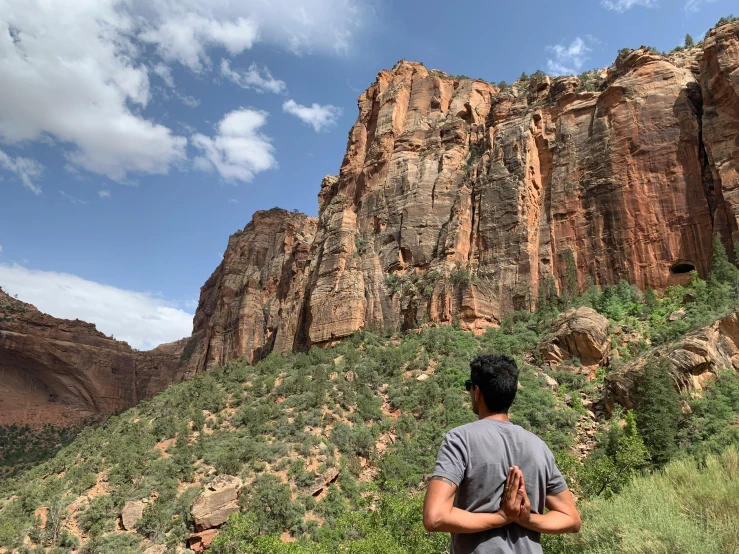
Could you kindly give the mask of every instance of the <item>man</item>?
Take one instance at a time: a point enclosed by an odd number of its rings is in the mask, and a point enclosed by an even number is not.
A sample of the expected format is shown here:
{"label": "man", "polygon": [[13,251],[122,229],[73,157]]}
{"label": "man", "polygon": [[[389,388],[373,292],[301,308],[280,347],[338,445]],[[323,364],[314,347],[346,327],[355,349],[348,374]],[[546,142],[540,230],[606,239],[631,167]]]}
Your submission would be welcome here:
{"label": "man", "polygon": [[429,531],[450,532],[452,539],[451,554],[478,554],[541,553],[540,534],[578,532],[581,520],[573,499],[548,447],[537,436],[510,422],[508,412],[518,389],[518,369],[513,358],[499,355],[482,355],[471,362],[471,378],[465,384],[470,394],[473,412],[479,416],[479,421],[455,428],[446,434],[438,454],[436,467],[427,490],[424,507],[424,526]]}

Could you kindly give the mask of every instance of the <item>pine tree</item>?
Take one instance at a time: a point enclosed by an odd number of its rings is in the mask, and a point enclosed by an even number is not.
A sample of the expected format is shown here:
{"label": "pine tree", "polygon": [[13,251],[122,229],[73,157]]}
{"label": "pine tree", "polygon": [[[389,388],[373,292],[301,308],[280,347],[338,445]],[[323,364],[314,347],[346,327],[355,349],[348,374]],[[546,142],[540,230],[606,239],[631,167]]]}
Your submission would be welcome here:
{"label": "pine tree", "polygon": [[660,467],[667,463],[674,455],[676,448],[676,438],[679,421],[681,414],[679,393],[675,390],[669,367],[664,362],[647,364],[636,384],[635,390],[636,422],[640,434],[649,453],[651,462],[655,467]]}
{"label": "pine tree", "polygon": [[686,34],[684,44],[685,48],[690,48],[694,46],[695,44],[693,37],[689,34]]}
{"label": "pine tree", "polygon": [[559,301],[554,278],[551,274],[547,274],[539,284],[536,306],[536,312],[540,320],[545,320],[556,314]]}
{"label": "pine tree", "polygon": [[735,265],[730,262],[726,251],[719,237],[715,237],[713,241],[713,252],[710,273],[708,280],[708,286],[710,298],[714,308],[720,310],[729,309],[733,308],[736,302],[736,295],[739,288],[739,270]]}
{"label": "pine tree", "polygon": [[644,292],[644,299],[645,311],[650,314],[659,306],[659,301],[656,291],[648,286]]}

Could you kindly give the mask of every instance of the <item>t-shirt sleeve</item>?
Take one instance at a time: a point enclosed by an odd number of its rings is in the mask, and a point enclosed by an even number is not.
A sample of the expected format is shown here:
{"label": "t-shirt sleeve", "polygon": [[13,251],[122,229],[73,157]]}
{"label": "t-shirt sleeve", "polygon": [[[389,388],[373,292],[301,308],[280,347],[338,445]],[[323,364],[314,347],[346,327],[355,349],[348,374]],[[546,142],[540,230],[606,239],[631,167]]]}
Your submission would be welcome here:
{"label": "t-shirt sleeve", "polygon": [[547,458],[547,474],[546,493],[547,495],[560,493],[568,488],[567,484],[555,462],[554,456],[547,446],[546,448]]}
{"label": "t-shirt sleeve", "polygon": [[446,435],[439,450],[433,475],[447,478],[459,486],[464,476],[467,465],[467,450],[466,445],[462,439],[457,433],[449,432]]}

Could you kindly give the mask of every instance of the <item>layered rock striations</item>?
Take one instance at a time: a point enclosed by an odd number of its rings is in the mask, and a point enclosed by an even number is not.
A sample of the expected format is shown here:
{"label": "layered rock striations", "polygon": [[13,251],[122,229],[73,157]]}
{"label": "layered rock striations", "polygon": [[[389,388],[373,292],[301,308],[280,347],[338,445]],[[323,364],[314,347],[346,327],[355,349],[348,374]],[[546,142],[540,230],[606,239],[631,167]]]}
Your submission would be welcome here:
{"label": "layered rock striations", "polygon": [[717,233],[731,247],[730,238],[738,239],[739,85],[739,24],[729,24],[712,31],[703,45],[665,58],[644,48],[622,52],[613,66],[597,74],[598,90],[583,90],[579,78],[536,76],[502,90],[492,84],[428,70],[421,64],[404,61],[378,75],[376,82],[359,98],[359,116],[350,134],[339,176],[325,178],[320,188],[318,220],[286,212],[258,213],[244,231],[232,237],[223,262],[203,289],[195,323],[193,372],[244,354],[252,362],[273,350],[284,351],[330,342],[362,329],[403,328],[428,321],[459,322],[465,328],[477,331],[496,324],[511,310],[533,308],[541,287],[583,287],[588,279],[602,285],[626,280],[638,286],[661,289],[684,280],[693,268],[705,277],[710,265],[712,236]]}
{"label": "layered rock striations", "polygon": [[273,350],[283,352],[296,349],[307,341],[302,330],[307,329],[305,302],[312,247],[316,232],[317,220],[301,214],[275,209],[255,213],[252,220],[245,229],[231,236],[221,264],[201,289],[201,296],[194,320],[193,334],[182,356],[194,373],[242,356],[250,363],[259,360]]}
{"label": "layered rock striations", "polygon": [[90,323],[58,319],[38,311],[35,307],[10,297],[0,289],[0,424],[17,423],[39,424],[43,423],[64,424],[84,416],[115,411],[132,405],[159,392],[181,375],[180,360],[185,341],[163,345],[149,352],[136,351],[127,344],[105,336]]}

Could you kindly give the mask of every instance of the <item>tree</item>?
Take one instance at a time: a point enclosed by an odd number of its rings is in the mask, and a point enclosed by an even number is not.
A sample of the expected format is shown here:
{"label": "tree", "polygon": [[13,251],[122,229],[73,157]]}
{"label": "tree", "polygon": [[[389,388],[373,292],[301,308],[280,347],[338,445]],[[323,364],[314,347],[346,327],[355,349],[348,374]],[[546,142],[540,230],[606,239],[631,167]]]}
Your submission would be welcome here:
{"label": "tree", "polygon": [[734,307],[739,289],[739,270],[729,259],[726,251],[719,237],[714,237],[713,244],[713,252],[710,272],[708,280],[708,291],[710,300],[716,310],[722,310]]}
{"label": "tree", "polygon": [[695,44],[693,37],[689,34],[686,34],[684,44],[685,48],[690,48],[694,46]]}
{"label": "tree", "polygon": [[603,440],[599,449],[586,459],[580,474],[581,485],[586,495],[591,497],[600,496],[610,497],[617,493],[642,469],[648,465],[648,452],[640,435],[632,411],[627,411],[625,415],[625,424],[622,429],[620,425],[620,412],[615,412],[612,418],[609,432]]}
{"label": "tree", "polygon": [[681,414],[679,393],[675,390],[669,367],[664,362],[648,364],[645,368],[635,387],[636,421],[639,432],[650,455],[651,463],[657,467],[663,466],[674,456],[676,448],[676,439],[679,419]]}
{"label": "tree", "polygon": [[557,307],[559,303],[559,298],[557,292],[556,284],[553,275],[549,273],[539,282],[538,296],[536,306],[536,312],[540,320],[544,320],[555,315],[557,311]]}

